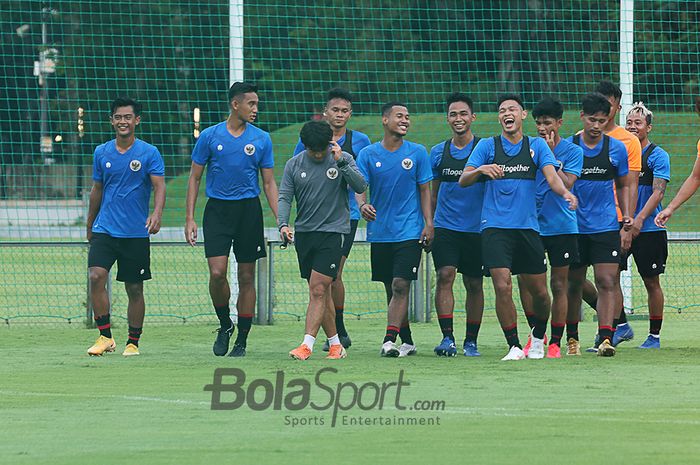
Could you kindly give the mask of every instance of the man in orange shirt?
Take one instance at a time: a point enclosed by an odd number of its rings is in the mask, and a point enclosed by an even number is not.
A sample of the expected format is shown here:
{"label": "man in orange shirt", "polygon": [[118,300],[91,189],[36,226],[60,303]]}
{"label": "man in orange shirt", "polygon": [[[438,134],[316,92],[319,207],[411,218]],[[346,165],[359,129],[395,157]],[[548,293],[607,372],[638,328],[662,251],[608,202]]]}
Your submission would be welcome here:
{"label": "man in orange shirt", "polygon": [[[637,195],[639,176],[641,170],[642,152],[641,145],[638,138],[623,127],[616,124],[615,119],[621,108],[622,91],[618,86],[610,81],[600,81],[595,90],[608,98],[611,108],[607,125],[604,130],[607,135],[622,142],[627,149],[628,157],[629,198],[628,203],[631,212],[636,211]],[[617,314],[613,324],[614,333],[613,342],[614,346],[624,341],[631,340],[634,334],[627,321],[624,309],[622,291],[619,285],[619,271],[618,273],[618,289],[616,302]],[[632,235],[630,230],[632,223],[632,218],[623,218],[618,204],[617,208],[618,220],[621,225],[620,233],[621,239],[621,248],[620,271],[627,269],[627,259],[632,239]],[[592,308],[596,308],[598,295],[595,286],[587,280],[583,287],[583,298]],[[589,351],[596,352],[598,341],[596,337],[596,344]]]}

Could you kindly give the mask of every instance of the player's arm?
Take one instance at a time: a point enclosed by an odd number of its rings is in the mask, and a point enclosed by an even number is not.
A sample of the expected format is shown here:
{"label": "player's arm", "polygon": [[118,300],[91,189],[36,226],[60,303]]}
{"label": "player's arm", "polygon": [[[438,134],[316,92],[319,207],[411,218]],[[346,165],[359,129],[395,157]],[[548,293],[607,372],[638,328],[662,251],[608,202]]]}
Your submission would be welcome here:
{"label": "player's arm", "polygon": [[556,170],[557,175],[559,176],[567,190],[571,190],[578,177],[575,173],[569,173],[564,170],[563,163],[559,161],[560,164]]}
{"label": "player's arm", "polygon": [[654,177],[652,184],[652,194],[647,201],[644,206],[636,216],[633,222],[631,232],[634,239],[640,234],[644,221],[653,213],[664,197],[668,181],[666,179]]}
{"label": "player's arm", "polygon": [[433,179],[431,182],[431,204],[432,216],[433,218],[436,210],[436,209],[438,194],[439,189],[441,182],[439,179]]}
{"label": "player's arm", "polygon": [[194,217],[195,207],[197,199],[202,176],[204,171],[204,166],[196,163],[192,161],[191,169],[188,181],[188,186],[186,198],[186,212],[185,239],[190,245],[194,246],[197,239],[197,226]]}
{"label": "player's arm", "polygon": [[491,179],[499,179],[503,177],[504,173],[502,167],[496,164],[485,164],[487,165],[482,165],[477,168],[470,166],[465,167],[462,174],[459,179],[459,185],[462,187],[467,187],[476,183],[481,175],[485,175]]}
{"label": "player's arm", "polygon": [[263,182],[263,189],[273,215],[277,218],[278,214],[278,187],[275,180],[273,168],[262,168],[260,169]]}
{"label": "player's arm", "polygon": [[569,209],[576,210],[578,203],[577,198],[568,190],[563,181],[558,175],[554,166],[552,165],[546,165],[541,168],[541,170],[546,180],[553,192],[562,197],[569,205]]}
{"label": "player's arm", "polygon": [[355,193],[363,193],[367,187],[367,183],[357,167],[354,160],[351,155],[343,153],[341,148],[335,140],[331,142],[333,156],[338,168],[346,182]]}
{"label": "player's arm", "polygon": [[150,234],[154,234],[158,233],[161,227],[162,213],[165,205],[166,197],[166,188],[164,176],[150,175],[150,179],[153,187],[154,195],[154,208],[152,213],[147,219],[145,226]]}
{"label": "player's arm", "polygon": [[86,223],[87,240],[90,241],[92,236],[92,227],[97,215],[99,212],[103,195],[103,183],[94,180],[90,193]]}
{"label": "player's arm", "polygon": [[[376,220],[376,209],[367,200],[367,188],[364,192],[355,194],[355,198],[359,208],[362,217],[368,222]],[[369,186],[370,180],[369,171],[367,167],[366,153],[368,149],[365,147],[359,154],[356,162],[358,169]]]}
{"label": "player's arm", "polygon": [[633,174],[636,172],[630,172],[623,176],[615,177],[615,182],[616,192],[620,209],[622,213],[623,218],[631,218],[629,198],[630,183],[633,177],[630,177],[629,174]]}
{"label": "player's arm", "polygon": [[293,233],[289,225],[289,220],[291,209],[292,201],[294,197],[294,189],[293,164],[295,159],[293,157],[285,166],[278,194],[278,199],[276,203],[278,207],[277,224],[280,235],[283,242],[291,242],[293,239]]}
{"label": "player's arm", "polygon": [[668,206],[657,215],[654,223],[661,227],[664,227],[675,211],[691,197],[693,196],[700,186],[700,158],[696,158],[694,166],[692,171]]}
{"label": "player's arm", "polygon": [[434,234],[432,201],[430,187],[430,181],[419,185],[420,203],[424,221],[424,227],[419,241],[425,246],[429,246],[432,242]]}

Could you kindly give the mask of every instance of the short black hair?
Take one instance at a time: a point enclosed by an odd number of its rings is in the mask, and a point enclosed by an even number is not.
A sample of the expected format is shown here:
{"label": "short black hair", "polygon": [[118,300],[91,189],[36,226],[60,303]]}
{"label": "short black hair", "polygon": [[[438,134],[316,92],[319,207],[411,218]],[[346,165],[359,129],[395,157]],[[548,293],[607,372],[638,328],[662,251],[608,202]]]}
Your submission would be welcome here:
{"label": "short black hair", "polygon": [[446,101],[446,111],[449,111],[450,104],[457,102],[462,102],[467,104],[471,112],[473,112],[473,100],[467,95],[463,93],[459,92],[453,92],[447,96]]}
{"label": "short black hair", "polygon": [[594,115],[598,113],[603,113],[608,115],[612,106],[604,94],[598,92],[594,92],[585,95],[581,102],[581,109],[584,114],[589,115]]}
{"label": "short black hair", "polygon": [[110,116],[114,114],[117,109],[121,107],[132,106],[135,116],[140,116],[142,109],[142,105],[134,99],[124,96],[119,97],[115,98],[111,105],[110,112]]}
{"label": "short black hair", "polygon": [[342,99],[352,103],[352,97],[349,91],[345,89],[341,88],[333,88],[328,91],[326,98],[326,103],[333,99]]}
{"label": "short black hair", "polygon": [[564,110],[563,105],[557,100],[549,96],[545,96],[533,107],[532,112],[533,118],[536,119],[540,117],[551,117],[555,119],[562,119]]}
{"label": "short black hair", "polygon": [[523,109],[525,109],[525,107],[522,100],[520,96],[516,94],[501,94],[498,99],[496,108],[499,109],[501,104],[505,101],[509,100],[513,100],[517,102],[521,107]]}
{"label": "short black hair", "polygon": [[618,100],[622,99],[622,93],[621,89],[617,85],[612,82],[607,80],[604,80],[599,82],[594,91],[603,95],[607,98],[612,97]]}
{"label": "short black hair", "polygon": [[381,108],[381,114],[382,116],[386,116],[391,110],[394,106],[399,106],[407,108],[407,107],[404,103],[397,101],[390,101],[392,102],[385,103]]}
{"label": "short black hair", "polygon": [[306,149],[316,152],[321,152],[327,149],[333,136],[333,132],[329,124],[325,121],[310,121],[305,123],[300,132],[300,139]]}
{"label": "short black hair", "polygon": [[247,82],[236,82],[232,84],[228,91],[228,98],[229,102],[233,100],[236,97],[243,94],[252,92],[257,93],[258,89],[257,85]]}

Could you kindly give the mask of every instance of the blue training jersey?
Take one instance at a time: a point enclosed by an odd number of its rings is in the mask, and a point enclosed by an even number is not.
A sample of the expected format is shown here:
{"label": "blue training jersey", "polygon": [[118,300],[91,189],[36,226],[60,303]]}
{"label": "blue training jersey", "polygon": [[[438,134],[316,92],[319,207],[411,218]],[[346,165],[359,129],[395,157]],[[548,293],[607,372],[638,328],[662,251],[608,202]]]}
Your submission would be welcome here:
{"label": "blue training jersey", "polygon": [[[346,149],[349,147],[344,147],[346,140],[346,136],[347,132],[337,140],[338,145],[342,146],[344,151],[353,155],[355,159],[356,159],[362,149],[371,144],[369,137],[363,133],[355,130],[351,130],[351,134],[352,144],[351,142],[352,153]],[[361,216],[355,197],[355,192],[348,186],[350,217],[351,220],[359,220]],[[294,150],[294,156],[306,150],[300,138]]]}
{"label": "blue training jersey", "polygon": [[[635,216],[643,209],[646,203],[653,193],[653,178],[659,178],[670,182],[670,158],[668,153],[660,147],[652,144],[649,144],[643,148],[642,165],[642,170],[638,187],[638,198]],[[664,228],[657,227],[653,220],[662,209],[662,206],[660,202],[655,210],[645,219],[641,231],[642,232],[662,231]]]}
{"label": "blue training jersey", "polygon": [[[519,157],[523,142],[527,140],[530,148],[529,155],[532,166],[522,164],[504,167],[505,177],[497,180],[487,179],[481,217],[480,231],[490,228],[511,229],[530,229],[539,232],[539,226],[537,218],[535,173],[530,170],[541,170],[544,166],[556,164],[554,156],[546,143],[543,139],[525,136],[519,143],[513,144],[501,135],[499,137],[506,157],[513,159]],[[496,148],[493,137],[480,140],[466,164],[474,168],[494,163],[496,152]],[[530,178],[525,180],[524,175]]]}
{"label": "blue training jersey", "polygon": [[429,156],[425,148],[421,145],[404,140],[400,148],[393,152],[386,150],[379,141],[366,147],[360,153],[357,160],[358,168],[369,184],[370,202],[376,210],[376,220],[367,223],[367,241],[372,242],[397,242],[414,239],[418,240],[424,226],[423,216],[420,203],[419,185],[430,182],[432,178]]}
{"label": "blue training jersey", "polygon": [[[594,148],[586,147],[581,136],[577,144],[583,149],[584,165],[581,172],[581,176],[574,185],[574,193],[580,202],[576,212],[580,234],[593,234],[619,230],[615,198],[615,184],[614,178],[625,176],[628,172],[628,155],[625,145],[618,140],[605,135]],[[607,157],[600,153],[605,149],[605,140],[609,140],[608,153]],[[565,139],[570,142],[574,141],[574,136]],[[600,159],[596,163],[594,159]]]}
{"label": "blue training jersey", "polygon": [[[537,187],[537,199],[538,219],[541,236],[549,236],[578,233],[578,228],[576,212],[569,209],[569,205],[563,198],[552,191],[542,172],[538,171],[536,179]],[[561,168],[564,172],[580,177],[583,163],[583,152],[581,148],[562,138],[553,150],[558,170],[561,162]]]}
{"label": "blue training jersey", "polygon": [[243,133],[235,138],[228,130],[225,121],[206,129],[201,133],[192,153],[192,161],[198,165],[207,167],[206,182],[206,197],[227,200],[238,200],[258,197],[260,193],[258,174],[260,168],[273,168],[274,164],[272,142],[268,133],[247,122]]}
{"label": "blue training jersey", "polygon": [[[460,187],[458,182],[446,182],[442,181],[439,186],[434,221],[434,226],[461,232],[480,233],[481,213],[485,187],[485,183],[479,182],[465,188]],[[441,178],[440,166],[442,162],[446,141],[432,147],[430,155],[433,177],[436,181]],[[450,141],[450,155],[456,160],[464,160],[464,164],[474,148],[475,138],[463,148],[459,149]]]}
{"label": "blue training jersey", "polygon": [[95,149],[93,161],[93,181],[102,184],[103,193],[99,211],[92,227],[92,233],[102,233],[119,238],[146,238],[150,236],[145,225],[148,217],[150,196],[152,188],[150,176],[164,176],[164,163],[161,155],[156,147],[137,138],[127,152],[121,154],[116,147],[116,140],[112,140],[101,145]]}

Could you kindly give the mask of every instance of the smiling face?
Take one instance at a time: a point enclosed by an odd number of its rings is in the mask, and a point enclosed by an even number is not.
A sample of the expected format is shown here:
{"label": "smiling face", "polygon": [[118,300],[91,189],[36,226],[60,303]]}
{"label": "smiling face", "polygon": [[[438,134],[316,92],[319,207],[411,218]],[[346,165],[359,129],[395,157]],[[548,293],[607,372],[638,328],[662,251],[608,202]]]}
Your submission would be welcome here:
{"label": "smiling face", "polygon": [[462,135],[468,132],[472,123],[476,118],[469,106],[466,102],[458,101],[449,105],[447,116],[447,121],[454,134],[458,135]]}
{"label": "smiling face", "polygon": [[346,126],[348,121],[352,114],[352,104],[347,100],[340,98],[333,98],[327,102],[324,112],[324,117],[334,130],[339,130]]}
{"label": "smiling face", "polygon": [[131,137],[135,133],[135,128],[140,122],[140,116],[136,115],[133,107],[129,105],[130,106],[117,107],[114,112],[110,117],[110,121],[118,137],[125,138]]}
{"label": "smiling face", "polygon": [[402,137],[406,135],[410,124],[410,116],[407,107],[394,105],[389,112],[382,117],[383,126],[388,133],[398,137]]}
{"label": "smiling face", "polygon": [[257,117],[259,100],[256,92],[248,92],[236,96],[230,101],[231,115],[237,118],[242,122],[247,123],[254,123]]}
{"label": "smiling face", "polygon": [[635,134],[640,141],[645,141],[648,137],[648,135],[652,128],[652,125],[648,124],[645,116],[638,112],[634,112],[629,114],[626,121],[626,130],[633,134]]}
{"label": "smiling face", "polygon": [[523,109],[517,101],[513,100],[505,100],[499,105],[498,114],[498,118],[503,130],[503,133],[507,135],[516,135],[522,131],[522,126],[523,122],[527,116],[527,112]]}

